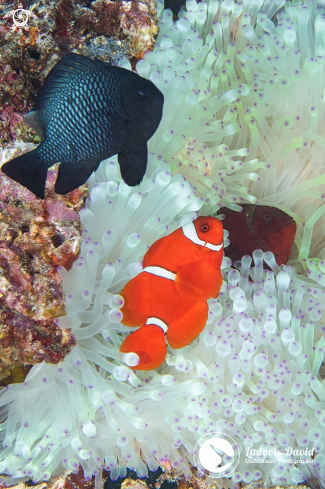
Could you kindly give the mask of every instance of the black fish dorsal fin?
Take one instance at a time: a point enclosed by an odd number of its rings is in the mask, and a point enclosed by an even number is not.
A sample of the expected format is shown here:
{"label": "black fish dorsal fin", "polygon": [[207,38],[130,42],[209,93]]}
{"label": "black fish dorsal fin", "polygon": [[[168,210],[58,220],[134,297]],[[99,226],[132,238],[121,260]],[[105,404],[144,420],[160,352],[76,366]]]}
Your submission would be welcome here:
{"label": "black fish dorsal fin", "polygon": [[[77,73],[82,73],[86,71],[97,71],[99,67],[98,60],[95,61],[84,56],[74,53],[69,53],[60,60],[52,69],[47,76],[37,96],[37,98],[33,108],[33,112],[39,112],[44,111],[50,102],[57,94],[61,87],[65,86]],[[100,62],[102,68],[102,65],[108,66],[104,63]]]}

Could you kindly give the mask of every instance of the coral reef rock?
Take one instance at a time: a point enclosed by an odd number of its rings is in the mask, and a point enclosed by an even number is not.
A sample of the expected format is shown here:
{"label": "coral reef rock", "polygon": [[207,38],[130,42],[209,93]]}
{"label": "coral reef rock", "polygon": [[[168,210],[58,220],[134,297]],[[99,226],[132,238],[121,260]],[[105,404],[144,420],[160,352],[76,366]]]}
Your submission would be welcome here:
{"label": "coral reef rock", "polygon": [[[78,212],[82,206],[86,192],[86,187],[76,190],[65,196],[56,195],[52,189],[58,168],[49,170],[47,185],[47,197],[44,202],[38,199],[26,189],[8,178],[4,174],[0,174],[0,316],[1,320],[0,349],[0,378],[2,385],[14,366],[43,362],[58,363],[70,350],[75,341],[69,331],[58,328],[53,319],[64,313],[64,297],[60,287],[61,280],[56,271],[57,266],[61,265],[69,269],[79,252],[80,242],[80,222]],[[7,160],[33,148],[33,145],[20,143],[4,151],[0,162],[0,166]]]}

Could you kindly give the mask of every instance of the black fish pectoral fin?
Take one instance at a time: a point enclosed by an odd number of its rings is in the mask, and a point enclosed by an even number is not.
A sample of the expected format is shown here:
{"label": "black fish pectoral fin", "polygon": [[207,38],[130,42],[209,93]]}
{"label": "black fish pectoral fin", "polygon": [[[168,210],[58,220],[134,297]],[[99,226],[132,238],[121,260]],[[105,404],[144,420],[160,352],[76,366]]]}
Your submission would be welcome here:
{"label": "black fish pectoral fin", "polygon": [[122,152],[118,154],[118,160],[120,167],[121,175],[126,184],[130,186],[136,186],[141,182],[146,171],[147,165],[148,151],[146,142],[141,142]]}
{"label": "black fish pectoral fin", "polygon": [[38,153],[38,147],[36,149],[28,153],[22,155],[4,164],[1,168],[2,172],[12,179],[24,186],[38,197],[44,200],[45,194],[45,188],[48,166],[43,162],[41,160]]}
{"label": "black fish pectoral fin", "polygon": [[44,138],[46,137],[46,125],[42,119],[42,113],[32,110],[34,111],[29,112],[24,118],[24,122],[34,129],[37,133],[38,134]]}
{"label": "black fish pectoral fin", "polygon": [[78,164],[66,161],[62,161],[59,167],[58,175],[55,186],[55,192],[58,194],[66,194],[79,187],[85,183],[88,179],[93,171],[97,169],[99,162],[97,164],[91,163],[88,161],[78,162]]}

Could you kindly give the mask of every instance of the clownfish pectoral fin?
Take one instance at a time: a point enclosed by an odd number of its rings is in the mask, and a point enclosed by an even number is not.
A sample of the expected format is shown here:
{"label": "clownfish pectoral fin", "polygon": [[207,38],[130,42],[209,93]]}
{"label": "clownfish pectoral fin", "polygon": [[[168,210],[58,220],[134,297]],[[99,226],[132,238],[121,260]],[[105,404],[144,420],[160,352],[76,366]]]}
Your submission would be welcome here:
{"label": "clownfish pectoral fin", "polygon": [[[149,324],[141,327],[126,337],[120,348],[120,352],[125,355],[131,353],[136,354],[139,358],[139,363],[133,366],[129,363],[127,363],[130,367],[136,370],[150,370],[155,369],[161,365],[166,357],[167,348],[164,331],[158,326]],[[128,358],[132,358],[131,362],[137,360],[135,356],[130,357],[121,356],[127,360]]]}
{"label": "clownfish pectoral fin", "polygon": [[208,305],[206,301],[199,301],[194,303],[192,307],[183,315],[178,319],[169,325],[166,336],[171,347],[176,349],[181,348],[186,346],[198,336],[202,331],[206,323],[208,316]]}
{"label": "clownfish pectoral fin", "polygon": [[175,281],[176,288],[179,294],[189,299],[198,300],[206,300],[218,294],[222,284],[223,279],[220,270],[215,268],[205,260],[202,260],[197,262],[191,263],[185,266],[177,273]]}

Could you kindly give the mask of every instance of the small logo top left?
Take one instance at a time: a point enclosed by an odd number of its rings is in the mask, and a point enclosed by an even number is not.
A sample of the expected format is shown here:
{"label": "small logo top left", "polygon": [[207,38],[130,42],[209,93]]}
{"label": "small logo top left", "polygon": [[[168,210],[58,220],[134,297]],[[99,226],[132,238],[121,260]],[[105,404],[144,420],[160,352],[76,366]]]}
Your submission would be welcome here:
{"label": "small logo top left", "polygon": [[22,4],[20,3],[19,3],[16,9],[11,11],[4,15],[4,19],[11,17],[13,22],[12,29],[13,30],[19,29],[23,29],[27,31],[29,30],[29,28],[28,24],[29,18],[37,17],[38,16],[31,11],[24,9]]}

